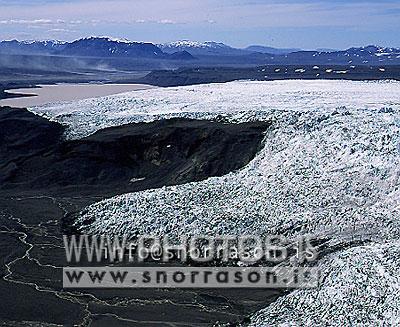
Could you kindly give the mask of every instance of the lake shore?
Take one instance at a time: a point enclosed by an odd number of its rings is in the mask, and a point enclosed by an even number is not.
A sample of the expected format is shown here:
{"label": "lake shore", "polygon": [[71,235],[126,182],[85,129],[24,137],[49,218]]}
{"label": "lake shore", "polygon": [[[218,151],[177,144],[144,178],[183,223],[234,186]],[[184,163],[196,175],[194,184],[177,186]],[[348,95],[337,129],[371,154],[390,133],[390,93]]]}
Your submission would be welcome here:
{"label": "lake shore", "polygon": [[52,85],[38,85],[37,87],[31,88],[9,89],[4,91],[5,94],[10,95],[10,97],[4,99],[0,99],[0,106],[23,107],[27,107],[45,105],[51,103],[71,101],[106,96],[133,91],[154,88],[154,86],[143,84],[56,84]]}

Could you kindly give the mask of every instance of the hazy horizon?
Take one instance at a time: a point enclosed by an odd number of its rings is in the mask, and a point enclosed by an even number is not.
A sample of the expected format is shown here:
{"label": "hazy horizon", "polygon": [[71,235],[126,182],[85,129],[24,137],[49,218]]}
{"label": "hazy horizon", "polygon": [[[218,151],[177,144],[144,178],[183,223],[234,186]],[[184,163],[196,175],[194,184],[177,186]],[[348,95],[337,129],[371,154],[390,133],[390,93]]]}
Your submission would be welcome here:
{"label": "hazy horizon", "polygon": [[[76,39],[69,40],[56,38],[42,38],[28,39],[18,38],[0,39],[0,42],[5,41],[32,42],[35,41],[41,42],[48,41],[71,42],[82,39],[92,38],[108,38],[116,40],[118,39],[132,42],[145,43],[152,43],[156,45],[165,44],[175,42],[180,42],[184,41],[193,42],[204,43],[209,42],[222,43],[228,46],[239,49],[245,49],[251,46],[259,46],[275,48],[280,49],[296,49],[308,51],[319,50],[317,51],[330,50],[337,51],[346,50],[353,47],[359,47],[376,46],[381,47],[381,44],[368,44],[356,45],[344,48],[323,47],[311,48],[301,48],[289,46],[281,47],[276,47],[269,44],[254,44],[254,43],[239,47],[231,46],[233,45],[217,40],[199,40],[179,39],[168,42],[162,43],[158,43],[145,40],[134,40],[124,37],[117,37],[110,35],[89,35],[85,36],[82,36]],[[393,48],[398,48],[390,45],[386,47]]]}
{"label": "hazy horizon", "polygon": [[143,42],[164,43],[178,40],[207,41],[223,42],[233,47],[242,48],[251,45],[261,45],[279,48],[291,48],[314,49],[320,48],[343,49],[374,44],[386,47],[400,47],[398,32],[400,28],[400,1],[386,0],[379,2],[368,0],[355,0],[351,1],[337,0],[274,0],[270,1],[256,0],[206,0],[202,1],[188,0],[158,0],[138,1],[118,0],[114,1],[106,0],[97,1],[91,0],[73,1],[57,0],[22,0],[10,1],[0,0],[0,40],[17,39],[21,40],[40,39],[53,39],[69,41],[92,35],[106,35]]}

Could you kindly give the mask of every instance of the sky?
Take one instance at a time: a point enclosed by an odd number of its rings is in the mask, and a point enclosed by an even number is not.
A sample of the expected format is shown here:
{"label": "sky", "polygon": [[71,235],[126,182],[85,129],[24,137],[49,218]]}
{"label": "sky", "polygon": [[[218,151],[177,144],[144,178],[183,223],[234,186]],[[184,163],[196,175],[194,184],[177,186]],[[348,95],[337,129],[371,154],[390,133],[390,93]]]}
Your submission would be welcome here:
{"label": "sky", "polygon": [[72,40],[88,36],[108,36],[125,38],[135,41],[146,41],[156,43],[164,43],[178,40],[211,41],[223,42],[236,47],[243,47],[256,44],[277,47],[291,47],[307,49],[325,48],[337,49],[374,44],[383,46],[400,47],[400,0],[384,0],[378,1],[362,0],[240,0],[81,0],[0,0],[0,39],[47,39]]}

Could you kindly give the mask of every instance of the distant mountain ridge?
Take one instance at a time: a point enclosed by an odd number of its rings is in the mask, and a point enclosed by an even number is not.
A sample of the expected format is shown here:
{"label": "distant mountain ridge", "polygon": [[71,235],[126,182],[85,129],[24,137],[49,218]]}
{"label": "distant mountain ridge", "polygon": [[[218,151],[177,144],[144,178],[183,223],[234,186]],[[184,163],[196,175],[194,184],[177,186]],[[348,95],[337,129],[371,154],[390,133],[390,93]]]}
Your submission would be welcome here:
{"label": "distant mountain ridge", "polygon": [[161,44],[156,45],[165,52],[168,53],[172,53],[178,51],[186,51],[194,56],[209,55],[219,55],[223,56],[225,55],[229,56],[238,55],[245,55],[250,53],[243,49],[239,49],[231,47],[222,43],[210,41],[202,42],[204,43],[194,41],[184,40]]}
{"label": "distant mountain ridge", "polygon": [[54,40],[40,41],[21,41],[13,40],[0,42],[0,54],[34,55],[51,55],[81,57],[103,57],[107,58],[112,57],[139,58],[168,59],[191,60],[196,59],[187,52],[174,51],[173,55],[165,53],[158,47],[152,43],[131,41],[124,39],[118,39],[107,37],[88,37],[69,42],[58,41]]}
{"label": "distant mountain ridge", "polygon": [[80,39],[66,44],[59,54],[70,56],[79,56],[102,57],[147,57],[145,58],[163,57],[164,55],[163,51],[152,43],[134,42],[122,39],[114,39],[106,37],[90,37],[88,38]]}
{"label": "distant mountain ridge", "polygon": [[10,40],[0,42],[0,53],[13,54],[50,54],[51,52],[55,52],[63,49],[67,43],[62,41],[52,40],[41,41],[29,40],[26,41]]}
{"label": "distant mountain ridge", "polygon": [[331,63],[336,64],[363,65],[394,64],[400,64],[400,49],[396,48],[387,48],[374,45],[370,45],[365,47],[354,47],[346,50],[334,51],[301,51],[288,54],[287,57],[292,60],[296,58],[304,59],[308,63],[318,63],[327,64]]}
{"label": "distant mountain ridge", "polygon": [[265,53],[279,55],[283,55],[299,51],[302,51],[302,49],[298,48],[276,48],[258,45],[252,45],[245,48],[245,50],[252,52],[254,52]]}
{"label": "distant mountain ridge", "polygon": [[89,37],[70,42],[52,40],[44,41],[21,41],[13,40],[0,42],[0,55],[30,55],[72,57],[105,58],[111,59],[115,58],[134,59],[170,60],[183,63],[191,61],[195,64],[212,66],[221,65],[245,65],[280,64],[291,65],[312,64],[321,65],[325,64],[350,65],[361,65],[400,64],[400,49],[371,45],[364,47],[355,47],[345,50],[307,51],[294,48],[282,49],[254,45],[243,49],[234,48],[225,44],[211,41],[205,42],[198,42],[185,40],[156,45],[148,42],[136,42],[124,39],[119,39],[107,37]]}

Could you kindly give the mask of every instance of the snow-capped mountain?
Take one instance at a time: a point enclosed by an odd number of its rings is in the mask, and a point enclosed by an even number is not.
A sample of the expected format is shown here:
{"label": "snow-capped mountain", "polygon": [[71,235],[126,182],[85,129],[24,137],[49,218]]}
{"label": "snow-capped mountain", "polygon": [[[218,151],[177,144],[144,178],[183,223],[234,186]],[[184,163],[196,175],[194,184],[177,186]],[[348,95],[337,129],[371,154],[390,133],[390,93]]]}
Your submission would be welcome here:
{"label": "snow-capped mountain", "polygon": [[199,42],[186,40],[177,41],[158,45],[164,52],[173,52],[178,50],[182,51],[183,50],[187,51],[193,55],[248,55],[254,53],[265,53],[277,55],[281,55],[302,50],[295,48],[282,49],[258,45],[253,45],[243,49],[235,48],[219,42],[214,42],[210,41],[204,42]]}
{"label": "snow-capped mountain", "polygon": [[102,58],[107,57],[151,58],[158,59],[186,60],[190,60],[194,59],[192,55],[185,51],[174,51],[169,54],[165,53],[158,47],[152,43],[142,42],[136,42],[125,39],[106,37],[93,37],[95,36],[76,40],[72,42],[66,42],[53,40],[45,41],[23,41],[13,40],[0,42],[0,54],[25,55],[51,55],[81,57],[97,57]]}
{"label": "snow-capped mountain", "polygon": [[222,43],[209,41],[205,42],[199,42],[186,40],[177,41],[163,44],[158,44],[158,47],[162,49],[165,53],[172,53],[178,51],[186,51],[194,56],[209,55],[219,55],[223,56],[244,55],[249,54],[249,52],[245,50],[231,47]]}
{"label": "snow-capped mountain", "polygon": [[345,51],[348,55],[358,56],[363,57],[373,56],[378,57],[385,57],[389,59],[394,57],[399,58],[400,58],[400,49],[396,48],[382,47],[374,45],[369,45],[369,46],[357,48],[351,48]]}
{"label": "snow-capped mountain", "polygon": [[303,61],[307,63],[324,64],[357,64],[355,65],[368,64],[376,65],[379,64],[396,64],[400,63],[400,49],[380,47],[374,45],[370,45],[365,47],[354,47],[346,50],[329,52],[321,51],[302,51],[293,53],[286,55],[289,62]]}
{"label": "snow-capped mountain", "polygon": [[147,57],[151,58],[160,57],[164,55],[163,51],[152,43],[135,42],[122,39],[117,39],[106,37],[90,37],[77,40],[71,43],[68,43],[60,53],[61,55],[76,56],[107,57]]}
{"label": "snow-capped mountain", "polygon": [[400,49],[392,48],[386,48],[372,45],[364,47],[355,47],[345,50],[323,50],[307,51],[294,48],[281,48],[283,49],[257,45],[250,46],[244,49],[233,48],[223,43],[211,42],[199,42],[183,40],[174,42],[158,45],[165,53],[172,53],[178,51],[186,51],[195,56],[248,56],[252,59],[256,58],[267,62],[271,61],[271,64],[296,64],[300,63],[321,64],[368,64],[391,63],[399,62],[400,58]]}
{"label": "snow-capped mountain", "polygon": [[50,54],[54,52],[59,51],[63,49],[67,43],[63,41],[53,40],[46,40],[42,41],[30,40],[23,41],[13,40],[0,41],[0,53],[15,54]]}
{"label": "snow-capped mountain", "polygon": [[329,64],[344,65],[367,65],[400,64],[400,49],[371,45],[363,47],[354,47],[346,50],[308,51],[296,49],[279,49],[261,46],[251,46],[245,49],[234,48],[222,43],[209,41],[205,42],[197,42],[185,40],[156,45],[152,43],[131,41],[126,39],[120,39],[108,37],[97,37],[93,36],[69,42],[51,40],[45,41],[23,41],[13,40],[0,42],[0,54],[17,55],[52,55],[68,57],[124,58],[165,59],[184,61],[198,59],[208,65],[231,63],[246,65],[250,64],[254,65],[275,64],[296,65],[300,64],[309,65],[325,65]]}

